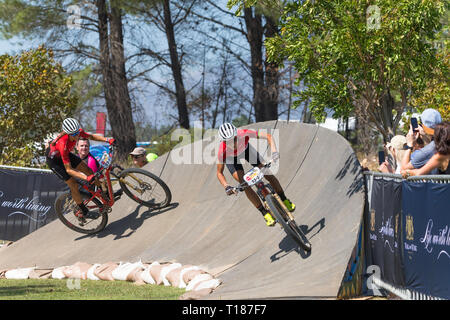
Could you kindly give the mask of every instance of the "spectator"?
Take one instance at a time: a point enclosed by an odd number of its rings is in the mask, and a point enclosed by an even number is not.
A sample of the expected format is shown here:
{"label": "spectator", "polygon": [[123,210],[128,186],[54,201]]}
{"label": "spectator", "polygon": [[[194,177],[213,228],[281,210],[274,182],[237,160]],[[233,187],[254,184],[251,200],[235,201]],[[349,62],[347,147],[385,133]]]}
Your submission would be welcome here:
{"label": "spectator", "polygon": [[[423,167],[431,158],[436,153],[435,142],[433,141],[421,148],[420,147],[420,140],[426,141],[430,141],[433,136],[436,125],[441,123],[442,119],[440,114],[437,110],[429,108],[423,111],[421,115],[421,122],[418,132],[413,132],[411,127],[406,137],[407,142],[405,146],[405,155],[401,164],[403,170],[419,169]],[[433,174],[437,174],[437,169],[436,169],[429,173]]]}
{"label": "spectator", "polygon": [[380,166],[380,171],[382,172],[400,174],[401,170],[401,163],[406,151],[403,148],[406,141],[406,137],[402,135],[395,135],[391,140],[386,146],[387,150],[392,156],[394,160],[394,168],[386,161]]}
{"label": "spectator", "polygon": [[144,166],[148,163],[148,161],[146,157],[146,151],[145,149],[141,147],[136,147],[130,154],[133,159],[133,163],[138,167],[140,168]]}
{"label": "spectator", "polygon": [[403,177],[406,178],[410,176],[430,174],[436,170],[438,174],[450,174],[450,167],[449,163],[450,159],[450,122],[447,121],[442,123],[435,126],[433,140],[435,147],[436,152],[425,165],[418,169],[406,169],[401,172]]}
{"label": "spectator", "polygon": [[82,161],[84,161],[88,166],[95,174],[99,168],[99,164],[97,160],[95,158],[90,152],[90,144],[89,140],[83,137],[80,137],[76,145],[76,149]]}

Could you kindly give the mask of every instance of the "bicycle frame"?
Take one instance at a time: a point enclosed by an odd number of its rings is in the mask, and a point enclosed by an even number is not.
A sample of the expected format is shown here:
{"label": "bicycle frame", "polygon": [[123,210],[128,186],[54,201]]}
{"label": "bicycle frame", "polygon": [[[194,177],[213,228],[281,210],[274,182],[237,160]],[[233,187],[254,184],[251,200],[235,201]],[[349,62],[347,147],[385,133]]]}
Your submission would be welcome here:
{"label": "bicycle frame", "polygon": [[[82,185],[83,189],[87,190],[91,195],[91,197],[83,202],[86,204],[88,203],[95,197],[100,200],[103,204],[104,205],[108,207],[112,207],[115,202],[115,197],[114,199],[110,175],[111,167],[109,167],[104,170],[104,173],[98,175],[100,179],[104,178],[106,183],[107,188],[108,196],[109,199],[105,199],[104,195],[101,188],[98,188],[96,191],[92,190],[92,186],[84,184]],[[101,173],[102,169],[96,173]]]}
{"label": "bicycle frame", "polygon": [[[102,168],[94,174],[99,178],[99,179],[105,179],[108,198],[106,199],[101,189],[99,188],[95,191],[93,190],[91,185],[82,184],[83,189],[87,190],[91,194],[90,198],[84,201],[85,204],[89,203],[92,199],[96,197],[102,202],[104,206],[111,207],[113,206],[116,200],[113,190],[111,180],[111,175],[112,175],[121,182],[141,194],[143,194],[145,190],[143,190],[128,182],[122,177],[120,177],[120,173],[116,174],[113,170],[117,168],[121,171],[124,169],[118,165],[111,165],[106,168]],[[141,186],[144,182],[133,174],[128,174],[128,176],[132,178],[140,184]]]}
{"label": "bicycle frame", "polygon": [[[255,186],[257,190],[257,194],[263,202],[266,209],[270,212],[270,209],[267,204],[266,199],[266,195],[272,194],[282,207],[287,215],[288,219],[293,220],[295,219],[277,193],[275,192],[270,184],[266,184],[262,181],[264,177],[264,169],[268,169],[272,164],[273,160],[271,160],[264,164],[260,168],[260,173],[258,177],[258,181],[250,185],[245,181],[234,188],[237,191],[243,191],[245,188]],[[246,173],[244,177],[250,172],[255,169],[252,169]]]}

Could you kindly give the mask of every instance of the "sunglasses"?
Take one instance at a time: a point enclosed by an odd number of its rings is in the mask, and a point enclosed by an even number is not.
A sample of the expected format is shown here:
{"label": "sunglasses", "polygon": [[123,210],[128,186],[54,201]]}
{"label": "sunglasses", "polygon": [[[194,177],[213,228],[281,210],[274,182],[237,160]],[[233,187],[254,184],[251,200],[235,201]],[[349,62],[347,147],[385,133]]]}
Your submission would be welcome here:
{"label": "sunglasses", "polygon": [[143,157],[143,155],[132,155],[133,160],[134,159],[137,159],[141,157]]}
{"label": "sunglasses", "polygon": [[73,137],[74,137],[78,135],[79,135],[80,131],[79,129],[78,131],[72,134],[69,135]]}

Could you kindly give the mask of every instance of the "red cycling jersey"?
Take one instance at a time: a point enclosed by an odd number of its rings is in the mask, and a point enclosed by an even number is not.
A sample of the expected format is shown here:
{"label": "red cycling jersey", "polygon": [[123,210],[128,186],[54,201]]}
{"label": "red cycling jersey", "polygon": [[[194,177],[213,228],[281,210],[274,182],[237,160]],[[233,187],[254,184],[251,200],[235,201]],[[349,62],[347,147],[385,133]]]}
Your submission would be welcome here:
{"label": "red cycling jersey", "polygon": [[[55,145],[52,144],[54,143],[50,143],[50,149],[49,154],[50,154],[54,157],[60,157],[62,160],[64,164],[69,163],[70,163],[69,153],[72,151],[76,144],[76,140],[72,141],[69,139],[69,135],[65,134],[57,141]],[[82,129],[80,129],[80,134],[79,132],[80,137],[89,138],[89,135]]]}
{"label": "red cycling jersey", "polygon": [[247,149],[249,142],[249,138],[258,138],[258,131],[251,130],[245,129],[237,129],[237,143],[235,148],[233,148],[233,140],[227,141],[229,142],[223,141],[219,144],[218,157],[219,163],[224,163],[227,157],[235,157],[243,153]]}

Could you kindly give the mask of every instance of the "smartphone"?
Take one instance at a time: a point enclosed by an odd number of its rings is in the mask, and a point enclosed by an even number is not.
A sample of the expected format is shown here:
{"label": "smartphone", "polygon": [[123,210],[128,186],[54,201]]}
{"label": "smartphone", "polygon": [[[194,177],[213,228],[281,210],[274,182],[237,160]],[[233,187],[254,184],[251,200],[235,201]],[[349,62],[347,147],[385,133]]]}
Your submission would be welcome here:
{"label": "smartphone", "polygon": [[418,127],[418,123],[417,118],[413,117],[411,119],[411,125],[414,132],[416,132]]}
{"label": "smartphone", "polygon": [[380,165],[385,162],[385,155],[384,151],[379,151],[378,153],[379,165]]}

